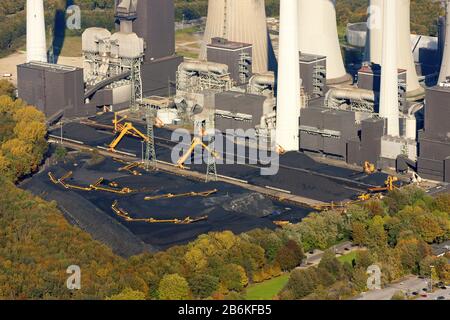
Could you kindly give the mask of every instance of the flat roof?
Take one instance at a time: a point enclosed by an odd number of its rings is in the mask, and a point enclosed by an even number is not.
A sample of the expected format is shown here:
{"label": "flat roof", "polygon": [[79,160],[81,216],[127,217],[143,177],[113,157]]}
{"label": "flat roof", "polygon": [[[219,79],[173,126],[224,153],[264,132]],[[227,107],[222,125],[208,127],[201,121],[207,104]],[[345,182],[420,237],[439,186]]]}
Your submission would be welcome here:
{"label": "flat roof", "polygon": [[231,41],[221,38],[212,38],[212,43],[207,45],[209,47],[225,49],[232,50],[236,50],[245,48],[253,46],[251,44],[239,42]]}
{"label": "flat roof", "polygon": [[40,70],[47,70],[52,71],[58,73],[66,73],[75,71],[83,69],[76,67],[63,65],[47,63],[39,62],[30,62],[22,64],[18,66],[21,67]]}
{"label": "flat roof", "polygon": [[326,56],[312,54],[304,53],[300,52],[300,61],[309,63],[310,62],[314,62],[320,60],[326,59]]}

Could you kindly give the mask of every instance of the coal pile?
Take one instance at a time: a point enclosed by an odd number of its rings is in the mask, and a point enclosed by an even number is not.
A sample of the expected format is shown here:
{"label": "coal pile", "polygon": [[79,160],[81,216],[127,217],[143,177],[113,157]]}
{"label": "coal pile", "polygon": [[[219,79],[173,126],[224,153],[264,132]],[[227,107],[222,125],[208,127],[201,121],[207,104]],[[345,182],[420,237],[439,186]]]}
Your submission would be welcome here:
{"label": "coal pile", "polygon": [[[279,220],[299,221],[309,213],[309,209],[280,203],[238,187],[222,182],[203,183],[158,171],[148,173],[139,169],[141,177],[117,169],[125,165],[107,157],[100,163],[88,166],[90,155],[85,154],[52,167],[29,180],[22,187],[48,200],[55,200],[68,220],[90,233],[97,239],[108,245],[117,253],[123,256],[128,256],[145,251],[158,251],[174,245],[183,244],[193,240],[201,234],[213,231],[230,230],[238,234],[256,228],[276,228],[272,221]],[[48,177],[48,172],[52,172],[57,179],[70,171],[74,173],[65,182],[73,185],[87,187],[103,177],[102,185],[108,187],[111,182],[119,188],[126,187],[132,189],[133,193],[123,195],[101,191],[85,191],[72,189],[68,190],[62,186],[53,184]],[[176,219],[194,218],[202,216],[208,216],[207,220],[185,225],[166,223],[129,222],[116,214],[111,207],[114,201],[133,218]],[[149,201],[144,200],[145,196],[153,196],[193,192],[197,193],[215,189],[219,190],[208,197],[190,196],[169,199],[165,198]]]}

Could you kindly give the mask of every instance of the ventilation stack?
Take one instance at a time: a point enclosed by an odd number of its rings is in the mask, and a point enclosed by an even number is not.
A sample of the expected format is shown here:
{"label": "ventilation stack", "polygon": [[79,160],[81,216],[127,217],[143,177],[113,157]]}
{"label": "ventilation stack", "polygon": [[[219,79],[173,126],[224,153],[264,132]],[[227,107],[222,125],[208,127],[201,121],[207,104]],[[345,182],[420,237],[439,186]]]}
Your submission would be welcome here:
{"label": "ventilation stack", "polygon": [[397,31],[398,27],[396,19],[398,14],[398,7],[396,4],[396,0],[391,0],[383,2],[383,8],[385,13],[383,16],[383,35],[382,55],[381,59],[382,63],[381,76],[380,99],[380,104],[379,117],[387,119],[387,136],[399,137],[399,111],[398,88],[398,70],[397,66],[398,48],[399,43],[397,42],[398,35]]}
{"label": "ventilation stack", "polygon": [[211,43],[212,38],[219,37],[232,41],[250,44],[253,46],[253,72],[258,73],[263,73],[268,71],[268,65],[269,39],[266,22],[265,4],[265,0],[209,0],[207,21],[204,38],[200,54],[200,60],[206,60],[206,46]]}
{"label": "ventilation stack", "polygon": [[439,83],[447,81],[446,80],[448,76],[449,78],[450,74],[450,1],[448,0],[446,2],[446,7],[445,30],[445,39],[443,55],[441,68],[439,78]]}
{"label": "ventilation stack", "polygon": [[299,46],[301,53],[326,56],[327,60],[327,82],[330,84],[336,84],[344,82],[351,81],[351,77],[346,73],[339,41],[337,28],[335,0],[299,0],[298,4]]}
{"label": "ventilation stack", "polygon": [[297,20],[298,4],[297,0],[280,0],[280,28],[279,45],[278,68],[278,86],[277,109],[277,117],[276,138],[277,144],[287,151],[295,151],[299,150],[299,120],[301,103],[300,96],[300,88],[301,84],[300,77],[299,52],[298,45],[298,25]]}
{"label": "ventilation stack", "polygon": [[27,0],[26,6],[27,18],[27,33],[26,40],[27,62],[35,61],[33,62],[47,62],[46,34],[45,24],[44,9],[43,0]]}
{"label": "ventilation stack", "polygon": [[[397,59],[398,68],[407,71],[407,78],[406,89],[408,98],[413,98],[424,94],[424,88],[420,85],[415,66],[411,45],[410,34],[411,34],[410,23],[410,0],[396,0],[391,2],[397,3],[396,9],[397,13],[395,20],[397,24],[398,44],[399,45]],[[384,11],[383,6],[384,0],[371,0],[371,12],[369,34],[366,49],[366,60],[375,64],[382,65],[382,46],[383,42],[382,25]]]}

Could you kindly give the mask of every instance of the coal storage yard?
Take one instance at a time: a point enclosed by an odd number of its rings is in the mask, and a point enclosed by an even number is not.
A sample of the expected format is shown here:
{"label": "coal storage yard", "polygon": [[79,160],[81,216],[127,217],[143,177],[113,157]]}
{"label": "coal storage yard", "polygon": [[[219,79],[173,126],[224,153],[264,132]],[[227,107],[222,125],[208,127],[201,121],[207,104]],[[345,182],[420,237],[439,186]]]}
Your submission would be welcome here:
{"label": "coal storage yard", "polygon": [[[367,175],[361,172],[318,162],[301,152],[291,152],[279,157],[280,167],[277,175],[261,176],[261,165],[243,164],[217,164],[217,171],[220,175],[242,180],[256,186],[277,188],[299,196],[324,202],[341,201],[351,198],[371,187],[383,185],[388,175],[380,172],[371,175]],[[107,147],[114,138],[111,131],[97,130],[87,125],[76,123],[70,123],[63,126],[63,137],[82,142],[88,146],[97,147]],[[155,128],[155,142],[157,159],[167,162],[172,163],[171,154],[176,142],[171,141],[171,130]],[[140,140],[126,135],[115,149],[142,158],[142,144]],[[92,118],[95,122],[105,125],[112,125],[113,114],[108,113]],[[202,173],[206,172],[206,165],[194,165],[186,165],[192,170]],[[140,131],[146,132],[145,126],[141,124],[134,124]],[[56,129],[50,133],[56,136],[60,136],[60,129]],[[252,153],[247,150],[247,155]]]}
{"label": "coal storage yard", "polygon": [[[71,153],[65,162],[54,165],[23,183],[22,187],[48,200],[55,200],[67,219],[109,246],[119,255],[128,256],[147,251],[154,252],[176,245],[184,244],[207,232],[229,230],[239,234],[256,228],[275,228],[278,222],[299,222],[313,209],[290,202],[278,201],[282,196],[274,198],[244,186],[253,186],[274,190],[324,203],[342,201],[353,198],[371,186],[382,186],[388,175],[381,173],[369,175],[357,171],[321,163],[300,152],[292,152],[280,156],[278,173],[274,175],[261,175],[262,164],[248,161],[251,151],[247,148],[244,164],[217,164],[218,175],[236,179],[247,184],[243,186],[222,181],[205,183],[193,178],[161,170],[147,172],[141,168],[126,171],[120,170],[125,164],[111,157],[98,157],[102,160],[97,163],[90,153]],[[50,131],[50,136],[54,141],[61,137],[77,145],[79,149],[106,149],[115,137],[112,131],[113,114],[109,113],[84,121],[67,123]],[[172,149],[178,143],[171,140],[172,131],[155,127],[155,143],[157,160],[172,163]],[[138,138],[126,135],[116,147],[116,151],[141,159],[144,145]],[[190,171],[205,174],[206,164],[186,164]],[[100,180],[103,187],[116,190],[129,190],[123,194],[90,188]],[[146,132],[145,124],[133,123],[138,130]],[[204,192],[212,194],[200,196]],[[57,183],[62,177],[63,183]]]}

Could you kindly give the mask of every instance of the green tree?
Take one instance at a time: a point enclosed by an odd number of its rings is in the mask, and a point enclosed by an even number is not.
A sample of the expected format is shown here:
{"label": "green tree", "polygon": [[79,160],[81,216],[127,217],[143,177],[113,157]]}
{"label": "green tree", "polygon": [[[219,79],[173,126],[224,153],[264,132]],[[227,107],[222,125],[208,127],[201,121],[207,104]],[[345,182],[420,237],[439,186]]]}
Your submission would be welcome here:
{"label": "green tree", "polygon": [[188,279],[189,285],[191,289],[192,294],[196,297],[202,299],[209,297],[218,289],[219,283],[219,278],[214,276],[202,273],[192,275],[192,277]]}
{"label": "green tree", "polygon": [[108,300],[145,300],[145,294],[141,292],[136,290],[132,290],[132,289],[128,287],[123,290],[123,291],[116,295],[114,295],[109,298],[106,299]]}

